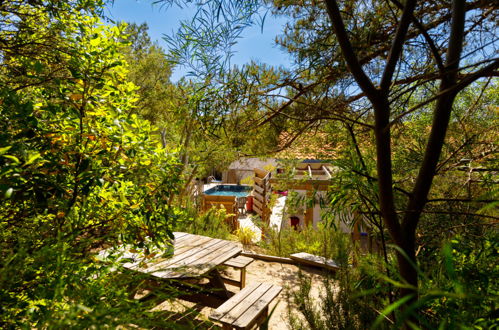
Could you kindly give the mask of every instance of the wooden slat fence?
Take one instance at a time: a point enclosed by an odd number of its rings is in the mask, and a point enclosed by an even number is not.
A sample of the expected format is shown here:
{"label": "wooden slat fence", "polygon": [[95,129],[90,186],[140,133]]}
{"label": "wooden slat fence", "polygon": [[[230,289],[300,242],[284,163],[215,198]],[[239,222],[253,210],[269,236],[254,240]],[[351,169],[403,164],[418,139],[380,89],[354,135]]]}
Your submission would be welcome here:
{"label": "wooden slat fence", "polygon": [[235,196],[225,196],[209,195],[203,194],[202,209],[204,213],[209,210],[213,207],[218,208],[222,208],[222,207],[226,209],[227,214],[233,214],[225,219],[228,223],[233,231],[237,230],[239,228],[238,215],[237,201]]}
{"label": "wooden slat fence", "polygon": [[254,179],[254,184],[253,207],[254,211],[261,217],[263,222],[268,224],[270,217],[270,210],[268,204],[271,194],[271,186],[270,182],[271,174],[270,172],[265,171],[255,168],[254,171],[255,174]]}

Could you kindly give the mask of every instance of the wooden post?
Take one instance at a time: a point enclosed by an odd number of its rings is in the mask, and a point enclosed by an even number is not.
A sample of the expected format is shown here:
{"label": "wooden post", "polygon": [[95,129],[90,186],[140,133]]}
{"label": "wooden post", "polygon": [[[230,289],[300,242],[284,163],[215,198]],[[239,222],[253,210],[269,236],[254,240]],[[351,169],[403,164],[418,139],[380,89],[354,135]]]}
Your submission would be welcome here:
{"label": "wooden post", "polygon": [[311,226],[309,225],[313,223],[313,208],[307,208],[306,212],[305,213],[305,225],[306,227]]}
{"label": "wooden post", "polygon": [[357,253],[360,252],[360,246],[361,242],[360,241],[361,237],[359,227],[359,223],[360,215],[356,212],[355,211],[353,215],[354,219],[354,223],[352,236],[354,252],[353,259],[353,266],[357,266],[358,262],[357,257]]}
{"label": "wooden post", "polygon": [[243,289],[245,287],[246,281],[246,267],[244,267],[241,269],[240,276],[240,289]]}
{"label": "wooden post", "polygon": [[[307,208],[305,214],[305,226],[307,227],[311,225],[309,224],[313,224],[313,216],[314,206]],[[308,199],[311,198],[312,194],[312,191],[308,190],[306,192],[306,197],[307,203],[309,202]]]}

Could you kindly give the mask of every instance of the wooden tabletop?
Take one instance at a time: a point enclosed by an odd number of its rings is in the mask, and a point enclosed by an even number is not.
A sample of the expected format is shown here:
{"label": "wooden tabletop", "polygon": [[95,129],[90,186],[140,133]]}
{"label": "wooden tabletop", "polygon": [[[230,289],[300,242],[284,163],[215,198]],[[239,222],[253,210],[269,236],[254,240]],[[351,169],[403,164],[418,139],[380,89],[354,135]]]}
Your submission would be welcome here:
{"label": "wooden tabletop", "polygon": [[100,253],[101,259],[106,259],[107,255],[114,253],[123,261],[122,266],[127,269],[143,273],[162,278],[188,278],[199,277],[209,272],[226,261],[238,255],[242,252],[242,248],[234,242],[197,235],[180,232],[175,232],[174,249],[173,257],[161,257],[162,251],[160,250],[147,256],[129,247],[123,246],[116,249],[108,249]]}

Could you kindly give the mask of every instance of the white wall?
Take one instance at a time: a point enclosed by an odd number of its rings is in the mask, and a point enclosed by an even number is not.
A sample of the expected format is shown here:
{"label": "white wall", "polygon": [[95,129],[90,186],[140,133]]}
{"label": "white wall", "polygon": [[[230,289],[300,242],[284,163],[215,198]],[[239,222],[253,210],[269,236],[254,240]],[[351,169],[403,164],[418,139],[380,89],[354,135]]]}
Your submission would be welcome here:
{"label": "white wall", "polygon": [[[351,231],[350,226],[343,221],[351,221],[353,218],[353,214],[347,212],[343,214],[336,216],[336,223],[341,231],[345,233],[350,233]],[[322,221],[322,217],[329,209],[322,209],[318,201],[313,208],[313,222],[312,224],[314,228],[317,228],[318,222]],[[289,227],[290,223],[289,218],[292,216],[297,216],[300,220],[300,227],[305,227],[305,216],[306,208],[304,207],[302,212],[294,214],[285,215],[284,227]],[[295,190],[300,196],[305,197],[308,191],[305,190]],[[316,193],[316,198],[318,199],[325,196],[326,192],[321,191]]]}

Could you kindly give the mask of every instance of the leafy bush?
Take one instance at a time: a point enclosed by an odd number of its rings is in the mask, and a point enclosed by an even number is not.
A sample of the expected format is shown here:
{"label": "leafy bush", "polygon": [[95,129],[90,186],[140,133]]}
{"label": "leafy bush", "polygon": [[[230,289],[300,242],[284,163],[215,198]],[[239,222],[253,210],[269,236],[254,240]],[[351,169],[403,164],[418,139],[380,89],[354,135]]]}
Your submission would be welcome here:
{"label": "leafy bush", "polygon": [[362,329],[369,328],[376,318],[377,312],[388,300],[386,292],[380,292],[384,289],[376,282],[379,269],[374,270],[375,265],[379,265],[379,261],[376,256],[367,257],[363,259],[359,267],[351,267],[349,260],[349,255],[352,250],[351,241],[347,236],[330,228],[327,235],[321,234],[322,240],[315,241],[319,246],[330,246],[328,257],[333,259],[341,267],[337,271],[323,273],[322,288],[319,299],[313,296],[311,291],[312,287],[311,277],[300,271],[299,276],[299,284],[296,291],[291,287],[287,292],[287,297],[289,301],[288,315],[290,324],[293,329]]}
{"label": "leafy bush", "polygon": [[197,208],[188,208],[189,216],[179,222],[175,228],[176,231],[181,231],[216,238],[226,239],[231,237],[230,227],[226,220],[228,216],[226,209],[222,208],[213,208],[202,214],[198,214]]}
{"label": "leafy bush", "polygon": [[485,329],[492,328],[499,323],[498,304],[499,285],[496,279],[499,277],[499,267],[496,261],[499,249],[498,233],[493,231],[474,242],[462,236],[457,236],[444,245],[442,252],[442,256],[439,266],[435,268],[433,273],[422,281],[423,284],[421,302],[423,314],[420,320],[423,327],[436,327],[444,329],[466,328]]}
{"label": "leafy bush", "polygon": [[235,235],[237,238],[239,242],[246,246],[252,244],[253,241],[256,237],[256,235],[251,228],[247,227],[242,227],[238,229],[237,229],[235,233]]}
{"label": "leafy bush", "polygon": [[326,257],[338,257],[338,247],[337,243],[340,241],[349,240],[348,234],[339,233],[333,227],[323,224],[319,224],[317,228],[306,227],[299,231],[297,231],[292,228],[282,228],[279,232],[270,229],[265,230],[266,240],[261,243],[261,246],[266,249],[271,254],[279,256],[288,257],[291,253],[305,252]]}
{"label": "leafy bush", "polygon": [[126,80],[127,70],[118,41],[123,32],[121,28],[104,26],[92,13],[94,8],[91,1],[83,3],[77,2],[62,2],[57,6],[46,6],[40,2],[2,2],[2,10],[8,13],[0,18],[9,29],[0,31],[0,39],[7,41],[3,47],[0,95],[0,239],[0,326],[31,328],[114,326],[132,323],[146,313],[148,307],[138,305],[128,298],[127,288],[108,267],[95,262],[92,257],[96,247],[106,244],[160,242],[169,239],[174,223],[183,216],[183,212],[167,203],[181,182],[176,152],[162,149],[154,133],[155,129],[148,122],[129,114],[136,100],[135,86]]}
{"label": "leafy bush", "polygon": [[[421,295],[418,301],[405,310],[400,309],[401,300],[394,300],[397,289],[405,286],[393,264],[386,265],[383,259],[374,255],[368,255],[360,258],[358,267],[348,267],[340,256],[335,258],[343,266],[336,272],[326,275],[323,279],[323,288],[321,299],[315,299],[311,293],[311,278],[300,272],[300,284],[297,291],[287,291],[290,302],[289,316],[292,328],[323,329],[356,329],[363,328],[400,329],[407,320],[416,320],[411,326],[416,329],[491,329],[498,323],[497,306],[498,284],[494,279],[498,276],[499,268],[494,261],[497,257],[498,247],[497,233],[491,233],[473,243],[458,236],[443,246],[439,266],[434,268],[432,272],[426,274],[418,267],[422,285],[420,289]],[[349,249],[348,244],[338,250]],[[341,244],[341,238],[334,243]]]}

